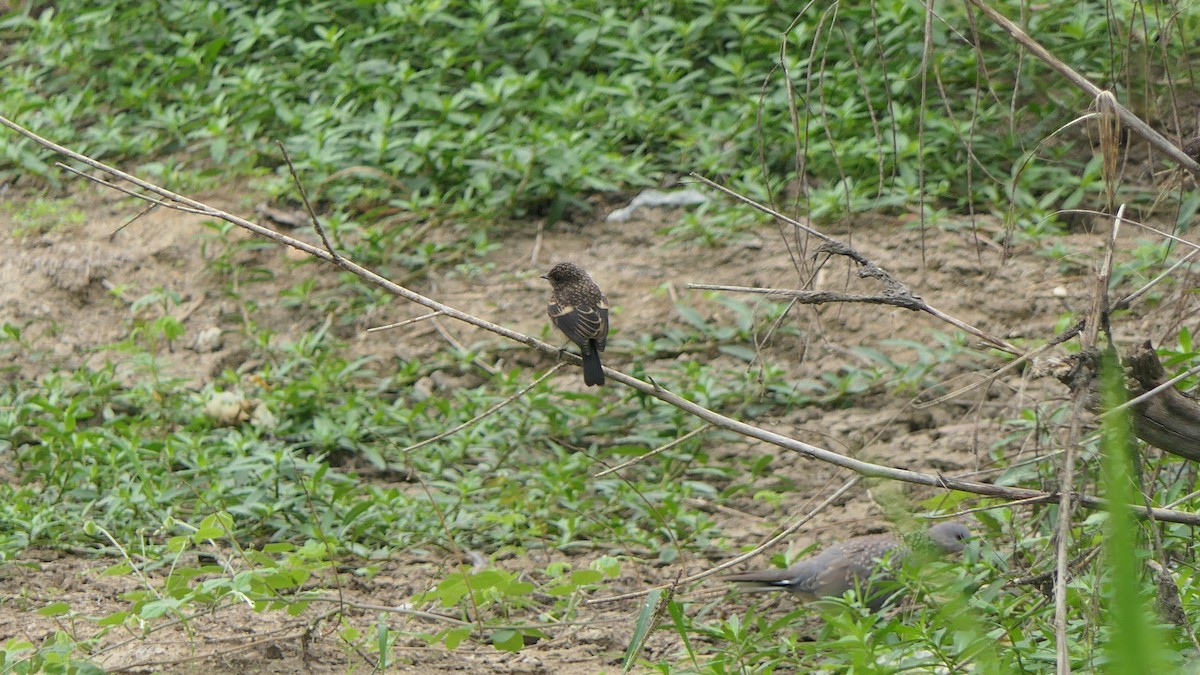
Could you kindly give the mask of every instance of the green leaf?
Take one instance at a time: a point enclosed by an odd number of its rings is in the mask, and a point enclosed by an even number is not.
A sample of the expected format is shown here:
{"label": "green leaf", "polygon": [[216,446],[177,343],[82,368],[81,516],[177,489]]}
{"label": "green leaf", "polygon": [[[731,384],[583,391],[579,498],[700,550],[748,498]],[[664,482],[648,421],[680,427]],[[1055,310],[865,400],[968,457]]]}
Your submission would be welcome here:
{"label": "green leaf", "polygon": [[162,316],[155,320],[154,325],[154,331],[169,341],[177,340],[184,332],[184,328],[181,322],[177,319],[171,316]]}
{"label": "green leaf", "polygon": [[102,573],[103,576],[123,576],[132,572],[132,567],[128,562],[124,562],[117,563],[105,569]]}
{"label": "green leaf", "polygon": [[675,309],[683,319],[697,329],[704,330],[708,329],[708,323],[698,311],[691,307],[677,303]]}
{"label": "green leaf", "polygon": [[504,595],[512,597],[526,596],[535,590],[535,586],[531,583],[520,581],[515,581],[498,587]]}
{"label": "green leaf", "polygon": [[44,616],[60,616],[70,612],[70,606],[68,603],[59,601],[51,603],[37,610],[37,613]]}
{"label": "green leaf", "polygon": [[600,571],[608,578],[613,579],[620,577],[621,567],[620,560],[612,556],[605,555],[592,561],[589,566],[593,569]]}
{"label": "green leaf", "polygon": [[146,620],[155,619],[173,611],[177,611],[180,604],[179,600],[172,598],[164,598],[159,600],[153,601],[148,603],[142,607],[139,613],[140,618]]}
{"label": "green leaf", "polygon": [[664,589],[654,589],[646,597],[641,604],[639,612],[631,639],[624,658],[623,671],[627,673],[634,665],[637,657],[654,627],[654,623],[658,613],[660,603],[663,599]]}
{"label": "green leaf", "polygon": [[584,585],[597,583],[604,579],[604,574],[597,570],[578,570],[573,572],[569,575],[572,582],[578,585]]}
{"label": "green leaf", "polygon": [[519,652],[524,646],[524,638],[522,632],[515,630],[506,629],[496,631],[492,636],[492,642],[495,647],[503,651],[514,652]]}
{"label": "green leaf", "polygon": [[471,635],[471,629],[468,627],[458,627],[446,630],[443,634],[443,643],[447,649],[453,650],[467,638]]}
{"label": "green leaf", "polygon": [[95,621],[98,626],[115,626],[123,624],[129,616],[129,612],[125,611],[118,611],[109,614]]}
{"label": "green leaf", "polygon": [[755,349],[740,345],[722,345],[718,347],[718,351],[748,363],[753,362],[757,354]]}
{"label": "green leaf", "polygon": [[[1107,599],[1112,623],[1112,634],[1104,648],[1110,661],[1105,672],[1132,675],[1138,673],[1169,672],[1170,655],[1165,640],[1143,591],[1141,580],[1144,562],[1139,559],[1139,524],[1132,512],[1133,505],[1139,505],[1142,496],[1135,486],[1133,427],[1128,409],[1117,414],[1105,415],[1102,427],[1103,475],[1109,504],[1108,535],[1105,542],[1107,560],[1112,580],[1111,597]],[[1125,402],[1124,370],[1113,355],[1107,353],[1101,364],[1102,386],[1105,408],[1115,408]]]}

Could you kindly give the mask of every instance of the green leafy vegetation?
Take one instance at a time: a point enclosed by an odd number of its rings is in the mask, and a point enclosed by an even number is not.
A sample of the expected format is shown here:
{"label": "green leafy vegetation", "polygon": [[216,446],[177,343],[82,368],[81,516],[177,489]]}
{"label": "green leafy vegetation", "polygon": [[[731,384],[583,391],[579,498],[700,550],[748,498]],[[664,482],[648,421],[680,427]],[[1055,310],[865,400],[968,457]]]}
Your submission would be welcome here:
{"label": "green leafy vegetation", "polygon": [[[1003,224],[987,237],[1033,248],[1071,276],[1094,265],[1069,243],[1060,210],[1089,207],[1104,181],[1083,131],[1054,133],[1089,104],[963,5],[937,7],[927,73],[921,73],[924,5],[897,0],[808,7],[724,1],[599,3],[556,0],[238,3],[209,0],[24,4],[0,18],[1,113],[56,141],[181,191],[238,186],[284,203],[297,201],[274,139],[287,145],[339,252],[404,285],[436,276],[477,286],[512,272],[498,260],[511,219],[557,222],[593,210],[597,195],[664,185],[693,170],[821,224],[874,210],[965,236],[981,214]],[[21,596],[1,599],[57,621],[61,629],[37,643],[24,636],[0,644],[0,672],[102,672],[91,657],[107,635],[195,621],[234,604],[293,617],[329,604],[348,579],[368,584],[389,565],[424,567],[409,607],[379,609],[370,625],[337,624],[344,649],[386,671],[403,639],[449,651],[471,646],[513,653],[594,617],[588,598],[665,582],[725,557],[747,534],[726,529],[731,512],[784,521],[806,490],[768,451],[627,388],[581,393],[544,381],[486,417],[550,365],[487,339],[410,358],[406,352],[363,355],[350,340],[393,299],[345,274],[266,259],[273,246],[208,222],[196,248],[239,361],[198,384],[172,368],[189,339],[184,280],[164,278],[151,287],[109,286],[99,296],[123,312],[121,339],[55,367],[55,325],[1,323],[0,378],[0,560],[10,565],[41,549],[103,561],[106,575],[135,581],[118,608],[96,615],[61,601]],[[979,539],[960,560],[939,560],[898,579],[916,601],[875,613],[845,598],[812,609],[657,589],[631,604],[610,663],[674,672],[1039,672],[1054,664],[1055,628],[1045,580],[1006,584],[1050,569],[1056,505],[1015,506],[952,493],[926,499],[918,510],[977,509]],[[913,330],[809,355],[821,331],[797,320],[795,306],[725,294],[680,296],[666,283],[670,314],[644,333],[619,329],[608,346],[626,370],[711,409],[787,431],[820,429],[824,413],[946,395],[997,361],[962,334]],[[1194,659],[1200,586],[1189,566],[1173,568],[1190,624],[1168,626],[1148,609],[1155,585],[1144,570],[1157,538],[1165,560],[1188,557],[1193,533],[1183,525],[1146,524],[1119,508],[1077,517],[1073,552],[1103,546],[1102,561],[1074,569],[1069,588],[1068,657],[1076,671],[1132,672],[1152,661],[1168,669]],[[1051,3],[1032,9],[1009,2],[999,7],[1075,68],[1165,120],[1159,70],[1192,62],[1185,37],[1200,31],[1200,10],[1151,13],[1132,3]],[[978,472],[997,484],[1057,489],[1056,454],[1071,411],[1058,400],[994,408],[986,395],[978,407],[951,413],[1001,427],[991,446],[976,449]],[[1128,462],[1129,425],[1115,417],[1078,447],[1082,486],[1120,502],[1197,509],[1195,468],[1172,457]],[[51,240],[89,221],[50,159],[29,141],[0,132],[0,189],[21,193],[0,207],[14,241]],[[776,222],[714,200],[652,231],[654,247],[777,245]],[[1153,240],[1127,249],[1113,273],[1113,288],[1131,292],[1186,254]],[[1185,315],[1170,321],[1167,368],[1186,370],[1198,353]],[[1168,280],[1145,297],[1151,309],[1186,296],[1186,282]],[[1149,215],[1159,195],[1132,180],[1118,193]],[[276,304],[294,315],[295,331],[277,334],[261,317]],[[1200,199],[1184,195],[1166,218],[1183,232]],[[601,474],[603,467],[663,449],[631,470]],[[405,612],[437,612],[442,623],[402,623]],[[1075,323],[1081,310],[1064,307],[1057,328]],[[910,418],[906,430],[950,422]]]}
{"label": "green leafy vegetation", "polygon": [[[192,0],[160,3],[72,3],[33,15],[12,12],[0,25],[7,42],[3,91],[7,116],[103,160],[141,162],[137,171],[182,188],[171,176],[182,170],[217,178],[276,166],[275,193],[292,195],[272,140],[283,140],[323,203],[366,210],[449,208],[462,213],[560,216],[592,193],[652,185],[672,173],[698,171],[756,195],[796,179],[795,140],[800,138],[803,176],[811,188],[801,208],[816,219],[866,209],[944,208],[1014,214],[1032,224],[1057,208],[1070,208],[1096,173],[1082,170],[1090,157],[1072,156],[1066,144],[1051,144],[1029,165],[1025,154],[1087,100],[1056,85],[1062,96],[1042,97],[1043,72],[1025,68],[1011,51],[981,51],[965,38],[975,30],[984,45],[1003,38],[991,25],[967,25],[963,7],[944,8],[932,34],[937,79],[922,85],[919,69],[922,5],[900,1],[793,14],[793,8],[715,0],[680,4],[645,1],[620,3],[509,0],[498,3],[401,2],[248,4]],[[1105,23],[1103,7],[1056,4],[1030,14],[1028,30],[1080,71],[1095,76],[1120,71],[1139,55],[1109,49],[1122,28]],[[0,178],[28,172],[53,180],[59,176],[30,142],[4,137]],[[799,134],[788,126],[787,75],[795,90]],[[1162,17],[1146,15],[1150,31],[1173,34]],[[777,68],[781,35],[786,32],[785,72]],[[1013,183],[1013,167],[1025,166]]]}

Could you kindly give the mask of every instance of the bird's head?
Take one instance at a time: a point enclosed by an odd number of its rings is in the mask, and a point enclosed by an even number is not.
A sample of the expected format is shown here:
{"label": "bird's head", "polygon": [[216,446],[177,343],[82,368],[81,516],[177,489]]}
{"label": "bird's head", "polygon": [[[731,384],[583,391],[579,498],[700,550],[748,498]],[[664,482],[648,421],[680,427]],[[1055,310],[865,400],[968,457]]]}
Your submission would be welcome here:
{"label": "bird's head", "polygon": [[962,551],[973,535],[966,525],[957,521],[949,521],[936,524],[929,529],[928,535],[937,547],[948,553],[957,553]]}
{"label": "bird's head", "polygon": [[562,262],[555,265],[545,274],[540,276],[555,286],[589,278],[583,270],[574,264],[569,262]]}

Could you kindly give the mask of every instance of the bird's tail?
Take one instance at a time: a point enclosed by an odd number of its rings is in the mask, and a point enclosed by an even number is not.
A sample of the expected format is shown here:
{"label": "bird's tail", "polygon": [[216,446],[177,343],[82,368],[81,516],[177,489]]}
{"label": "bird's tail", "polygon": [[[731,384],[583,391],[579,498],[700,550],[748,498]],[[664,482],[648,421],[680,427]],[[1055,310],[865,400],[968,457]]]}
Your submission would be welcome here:
{"label": "bird's tail", "polygon": [[598,351],[593,341],[588,351],[582,355],[583,365],[584,381],[587,386],[601,386],[605,384],[605,378]]}
{"label": "bird's tail", "polygon": [[735,583],[739,590],[748,591],[768,591],[789,590],[795,583],[795,572],[787,569],[767,570],[746,572],[722,576],[720,580]]}

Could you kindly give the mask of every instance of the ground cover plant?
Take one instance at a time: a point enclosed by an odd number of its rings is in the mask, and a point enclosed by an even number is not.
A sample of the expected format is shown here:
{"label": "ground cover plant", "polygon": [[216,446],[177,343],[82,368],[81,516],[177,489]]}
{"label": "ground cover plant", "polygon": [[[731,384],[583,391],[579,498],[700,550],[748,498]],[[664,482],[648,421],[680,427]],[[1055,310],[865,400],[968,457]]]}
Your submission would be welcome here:
{"label": "ground cover plant", "polygon": [[[1114,208],[1185,239],[1197,204],[1188,175],[1130,132],[1103,141],[1097,120],[1076,121],[1094,102],[1015,44],[975,3],[935,8],[902,1],[786,8],[730,2],[526,2],[14,4],[0,19],[3,116],[83,154],[239,215],[299,214],[286,231],[323,251],[279,144],[287,151],[335,252],[405,287],[550,344],[542,274],[555,259],[576,258],[602,284],[614,306],[607,364],[644,382],[584,391],[570,359],[417,308],[346,270],[290,253],[211,215],[156,209],[63,172],[43,146],[6,128],[0,135],[4,267],[0,269],[0,472],[0,654],[5,672],[307,668],[325,672],[463,669],[574,672],[932,671],[1018,671],[1186,669],[1196,656],[1191,534],[1196,478],[1191,462],[1143,448],[1116,414],[1097,431],[1050,372],[1080,351],[1078,339],[1018,360],[1084,319],[1101,345],[1095,273],[1110,246],[1110,297],[1145,289],[1106,320],[1120,348],[1151,338],[1169,369],[1185,372],[1194,356],[1188,244],[1127,224],[1113,246],[1105,238]],[[812,511],[812,521],[756,564],[786,564],[810,544],[911,523],[912,513],[968,514],[980,540],[963,555],[900,577],[912,600],[879,614],[840,600],[821,609],[733,594],[712,578],[688,582]],[[1036,7],[996,4],[1029,34],[1179,144],[1195,131],[1190,44],[1199,16],[1191,8],[1093,3]],[[712,191],[698,208],[640,212],[630,224],[602,217],[645,187],[699,187],[691,171],[739,190],[854,248],[934,306],[993,338],[887,305],[796,305],[794,296],[688,289],[688,282],[878,294],[859,269],[795,228]],[[722,427],[656,397],[658,386],[710,411],[877,465],[1040,494],[1024,501],[867,479]],[[1078,493],[1162,509],[1150,523],[1121,508],[1060,510],[1053,498],[1067,481]]]}

